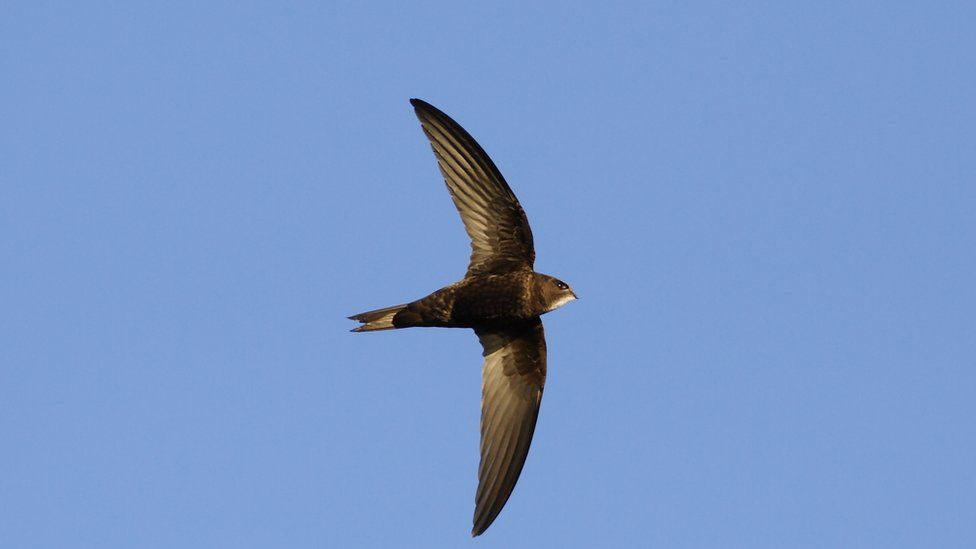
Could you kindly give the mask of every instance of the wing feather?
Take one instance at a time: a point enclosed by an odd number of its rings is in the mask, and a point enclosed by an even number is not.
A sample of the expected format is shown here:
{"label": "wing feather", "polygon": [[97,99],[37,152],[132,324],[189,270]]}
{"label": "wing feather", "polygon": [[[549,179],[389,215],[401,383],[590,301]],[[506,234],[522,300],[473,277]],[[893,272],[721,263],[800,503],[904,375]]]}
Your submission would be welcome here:
{"label": "wing feather", "polygon": [[536,423],[546,375],[546,350],[543,326],[538,317],[522,325],[497,330],[481,329],[476,330],[484,350],[481,433],[481,459],[472,534],[476,536],[484,532],[496,518],[509,498],[522,470],[530,446]]}
{"label": "wing feather", "polygon": [[532,234],[525,214],[513,192],[491,159],[470,134],[443,112],[420,99],[411,99],[411,103],[434,152],[449,192],[471,240],[472,252],[467,274],[497,273],[533,269],[535,255]]}

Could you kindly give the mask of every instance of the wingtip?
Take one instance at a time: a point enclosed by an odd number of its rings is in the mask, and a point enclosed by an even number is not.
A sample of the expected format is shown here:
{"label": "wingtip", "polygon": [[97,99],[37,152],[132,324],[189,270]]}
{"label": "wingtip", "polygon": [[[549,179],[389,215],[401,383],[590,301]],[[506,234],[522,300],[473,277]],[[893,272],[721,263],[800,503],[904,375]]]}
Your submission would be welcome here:
{"label": "wingtip", "polygon": [[421,111],[438,112],[438,109],[429,103],[421,99],[417,98],[411,98],[409,101],[416,111]]}
{"label": "wingtip", "polygon": [[476,516],[473,525],[471,533],[472,537],[477,537],[486,532],[493,523],[497,517],[498,513],[495,513],[495,516],[483,515]]}

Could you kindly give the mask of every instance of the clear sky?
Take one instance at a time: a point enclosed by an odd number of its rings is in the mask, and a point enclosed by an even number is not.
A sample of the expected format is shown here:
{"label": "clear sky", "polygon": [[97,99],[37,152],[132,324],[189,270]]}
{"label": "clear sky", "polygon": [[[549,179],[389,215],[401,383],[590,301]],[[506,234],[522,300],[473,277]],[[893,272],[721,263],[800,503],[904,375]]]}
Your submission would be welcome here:
{"label": "clear sky", "polygon": [[[724,547],[976,547],[976,9],[971,2],[544,3],[400,2],[12,2],[0,10],[0,547]],[[347,315],[420,297],[462,276],[469,253],[467,240],[407,99],[420,96],[459,120],[491,154],[527,210],[538,248],[537,269],[568,281],[582,299],[546,316],[550,372],[534,443],[513,498],[483,538],[470,539],[478,453],[481,348],[471,331],[430,329],[353,335]]]}

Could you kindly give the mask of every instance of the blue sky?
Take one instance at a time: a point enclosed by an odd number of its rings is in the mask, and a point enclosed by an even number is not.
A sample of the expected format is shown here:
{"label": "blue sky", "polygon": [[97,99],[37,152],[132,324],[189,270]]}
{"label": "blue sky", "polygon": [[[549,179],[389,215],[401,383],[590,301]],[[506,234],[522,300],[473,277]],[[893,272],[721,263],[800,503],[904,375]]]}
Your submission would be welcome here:
{"label": "blue sky", "polygon": [[[0,11],[0,263],[0,546],[21,547],[976,547],[976,70],[976,8],[966,2],[688,3],[500,3],[230,2],[119,3],[7,2]],[[537,269],[568,281],[582,298],[545,317],[549,346],[549,379],[533,447],[515,494],[490,531],[470,539],[478,453],[480,347],[470,331],[429,329],[352,335],[346,315],[414,299],[462,276],[468,243],[409,103],[420,96],[458,119],[492,155],[528,212],[538,247]]]}

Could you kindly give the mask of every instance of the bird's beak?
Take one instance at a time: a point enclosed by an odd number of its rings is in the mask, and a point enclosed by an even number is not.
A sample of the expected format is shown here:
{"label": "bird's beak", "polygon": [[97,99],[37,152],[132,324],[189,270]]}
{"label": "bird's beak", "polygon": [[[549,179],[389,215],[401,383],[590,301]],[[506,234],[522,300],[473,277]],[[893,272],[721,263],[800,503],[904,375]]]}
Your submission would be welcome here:
{"label": "bird's beak", "polygon": [[574,293],[576,292],[571,290],[571,293],[575,301],[579,299],[577,295]]}

